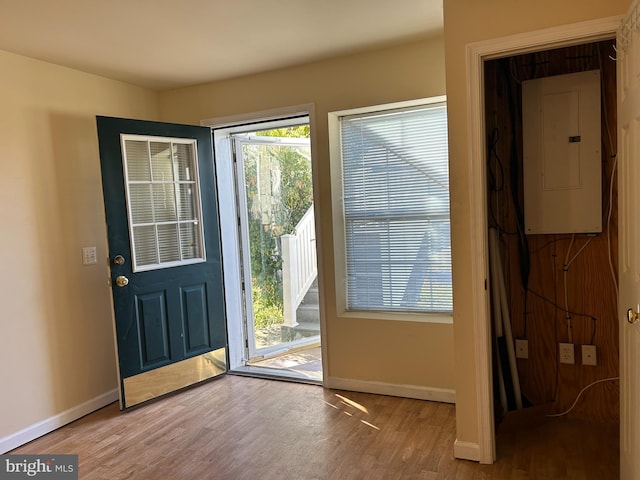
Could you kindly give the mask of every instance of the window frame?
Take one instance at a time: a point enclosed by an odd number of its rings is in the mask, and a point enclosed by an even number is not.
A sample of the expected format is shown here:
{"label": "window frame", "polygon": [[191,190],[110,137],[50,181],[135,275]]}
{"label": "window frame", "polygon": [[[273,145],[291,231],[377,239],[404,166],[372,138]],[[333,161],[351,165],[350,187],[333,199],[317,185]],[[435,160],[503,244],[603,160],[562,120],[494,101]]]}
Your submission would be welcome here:
{"label": "window frame", "polygon": [[446,103],[446,95],[399,102],[376,105],[352,109],[329,112],[328,117],[329,149],[331,176],[332,216],[334,248],[334,269],[336,310],[337,316],[349,318],[361,318],[449,324],[453,323],[452,312],[433,312],[361,310],[347,310],[346,237],[344,211],[342,199],[343,193],[343,178],[341,146],[340,119],[347,116],[364,115],[379,112]]}
{"label": "window frame", "polygon": [[[200,176],[198,158],[198,144],[196,139],[156,136],[152,135],[130,134],[120,133],[124,185],[125,191],[128,229],[131,252],[132,273],[138,273],[207,262],[206,248],[204,238],[204,227],[202,215]],[[134,222],[132,209],[133,205],[131,197],[131,185],[145,183],[152,185],[157,182],[152,178],[147,182],[141,182],[130,179],[128,169],[128,155],[126,145],[127,140],[136,141],[144,141],[148,144],[153,142],[174,144],[193,145],[193,151],[194,180],[189,182],[173,179],[170,183],[174,185],[185,183],[193,184],[195,190],[194,197],[194,220],[186,221],[180,221],[176,209],[176,221],[161,222],[155,221],[147,223],[156,227],[163,224],[176,224],[178,228],[178,239],[180,239],[179,227],[181,223],[194,222],[198,229],[197,235],[200,246],[200,256],[187,259],[162,261],[158,257],[158,262],[150,264],[138,264],[135,246],[135,234],[134,227],[140,226]]]}

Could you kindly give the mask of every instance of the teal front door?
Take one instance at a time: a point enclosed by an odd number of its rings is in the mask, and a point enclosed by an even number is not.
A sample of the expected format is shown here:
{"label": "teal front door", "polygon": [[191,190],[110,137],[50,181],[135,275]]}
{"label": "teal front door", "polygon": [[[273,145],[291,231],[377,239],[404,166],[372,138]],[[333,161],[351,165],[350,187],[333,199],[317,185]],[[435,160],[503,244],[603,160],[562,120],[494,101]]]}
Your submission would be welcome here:
{"label": "teal front door", "polygon": [[97,122],[109,251],[109,257],[120,387],[120,402],[123,409],[224,373],[227,369],[227,346],[218,208],[211,132],[209,128],[97,116]]}

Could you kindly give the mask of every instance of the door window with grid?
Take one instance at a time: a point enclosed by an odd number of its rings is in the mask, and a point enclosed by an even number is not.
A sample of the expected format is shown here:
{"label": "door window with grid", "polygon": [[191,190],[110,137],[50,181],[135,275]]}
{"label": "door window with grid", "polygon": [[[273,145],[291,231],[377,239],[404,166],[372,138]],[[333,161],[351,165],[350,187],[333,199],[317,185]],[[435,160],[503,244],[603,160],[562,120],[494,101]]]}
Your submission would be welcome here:
{"label": "door window with grid", "polygon": [[133,272],[151,270],[205,261],[201,215],[197,163],[197,146],[195,140],[131,135],[122,135],[121,140],[123,152],[126,193],[132,256]]}

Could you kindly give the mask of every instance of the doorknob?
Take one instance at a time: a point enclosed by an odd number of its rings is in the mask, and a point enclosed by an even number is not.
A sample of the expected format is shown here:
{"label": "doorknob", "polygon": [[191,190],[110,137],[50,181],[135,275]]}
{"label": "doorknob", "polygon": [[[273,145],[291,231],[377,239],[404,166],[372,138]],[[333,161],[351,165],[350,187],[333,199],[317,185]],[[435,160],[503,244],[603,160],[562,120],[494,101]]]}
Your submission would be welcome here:
{"label": "doorknob", "polygon": [[640,305],[637,305],[635,312],[631,307],[627,311],[627,319],[628,323],[633,324],[634,324],[640,320]]}
{"label": "doorknob", "polygon": [[123,287],[128,285],[129,281],[127,277],[120,275],[122,276],[117,276],[115,280],[115,284],[119,287]]}

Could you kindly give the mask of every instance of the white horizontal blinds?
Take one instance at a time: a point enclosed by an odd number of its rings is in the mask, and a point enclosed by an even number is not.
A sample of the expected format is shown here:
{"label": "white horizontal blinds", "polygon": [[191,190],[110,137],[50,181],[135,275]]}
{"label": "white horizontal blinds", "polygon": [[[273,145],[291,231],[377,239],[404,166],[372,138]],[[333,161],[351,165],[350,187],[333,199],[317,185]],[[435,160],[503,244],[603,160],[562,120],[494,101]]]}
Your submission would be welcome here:
{"label": "white horizontal blinds", "polygon": [[447,129],[446,107],[443,103],[424,107],[341,117],[341,132],[344,216],[346,237],[347,309],[354,310],[449,312],[452,308]]}
{"label": "white horizontal blinds", "polygon": [[172,266],[204,260],[202,223],[200,216],[197,170],[196,140],[175,139],[127,135],[123,135],[123,147],[132,249],[134,271],[148,270]]}

